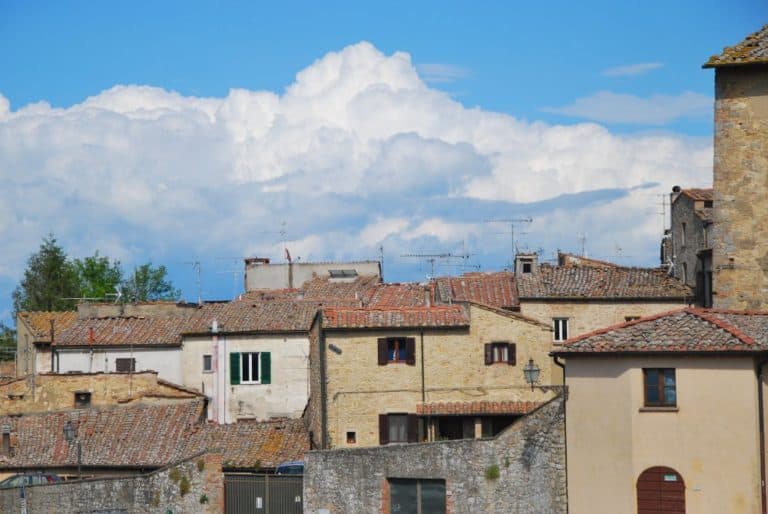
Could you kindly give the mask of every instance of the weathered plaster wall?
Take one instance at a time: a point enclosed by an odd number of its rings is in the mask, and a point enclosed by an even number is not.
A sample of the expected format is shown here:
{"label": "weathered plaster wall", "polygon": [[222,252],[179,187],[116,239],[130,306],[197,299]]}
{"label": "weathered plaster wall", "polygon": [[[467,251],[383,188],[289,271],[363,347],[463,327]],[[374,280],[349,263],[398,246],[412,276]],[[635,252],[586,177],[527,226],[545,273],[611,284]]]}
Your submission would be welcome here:
{"label": "weathered plaster wall", "polygon": [[714,174],[714,215],[715,219],[713,258],[714,307],[733,309],[768,309],[768,65],[762,65],[717,68],[715,80],[716,93],[715,112]]}
{"label": "weathered plaster wall", "polygon": [[[185,338],[182,351],[183,385],[198,388],[204,387],[207,395],[211,396],[214,390],[213,385],[217,373],[224,373],[225,380],[224,403],[227,422],[233,422],[241,418],[254,418],[263,420],[274,417],[300,417],[305,409],[309,395],[308,361],[309,341],[307,335],[219,335],[219,345],[224,350],[219,352],[223,359],[216,359],[219,369],[211,374],[202,371],[203,354],[212,355],[213,345],[211,337],[193,337]],[[246,384],[230,385],[229,355],[233,352],[271,352],[271,384]]]}
{"label": "weathered plaster wall", "polygon": [[[175,466],[145,475],[66,482],[55,485],[25,487],[27,512],[36,513],[78,514],[86,512],[92,512],[166,514],[166,512],[211,514],[224,512],[224,485],[220,454],[206,454],[185,461]],[[22,501],[18,489],[0,489],[0,512],[21,512]],[[188,490],[182,494],[183,484],[188,484]]]}
{"label": "weathered plaster wall", "polygon": [[71,349],[56,349],[59,373],[66,373],[71,371],[88,373],[99,372],[116,372],[116,358],[135,358],[135,372],[146,371],[157,371],[160,378],[178,384],[182,384],[181,361],[181,346],[168,346],[167,347],[123,349],[94,347],[92,353],[89,348]]}
{"label": "weathered plaster wall", "polygon": [[[340,349],[342,353],[326,352],[328,372],[328,422],[331,447],[347,446],[345,432],[355,432],[357,436],[356,446],[373,446],[379,444],[378,415],[389,413],[414,413],[423,396],[426,402],[517,401],[545,401],[551,399],[552,393],[537,389],[533,392],[524,379],[523,368],[530,358],[541,368],[540,385],[561,384],[559,370],[548,355],[552,347],[549,329],[540,325],[471,305],[471,327],[467,329],[424,329],[422,353],[421,331],[411,329],[379,331],[373,330],[350,332],[328,331],[325,340]],[[416,339],[415,366],[401,363],[377,364],[377,339],[381,337],[411,337]],[[484,343],[505,341],[517,344],[517,364],[498,363],[486,365],[484,359]],[[423,390],[422,385],[422,360],[424,369]]]}
{"label": "weathered plaster wall", "polygon": [[[452,441],[388,446],[362,449],[347,449],[309,452],[306,457],[304,481],[304,513],[317,514],[324,508],[330,514],[363,513],[390,513],[388,478],[421,478],[446,480],[447,514],[545,514],[566,512],[566,495],[563,400],[561,396],[519,421],[493,439]],[[498,466],[499,476],[496,480],[485,477],[492,465]]]}

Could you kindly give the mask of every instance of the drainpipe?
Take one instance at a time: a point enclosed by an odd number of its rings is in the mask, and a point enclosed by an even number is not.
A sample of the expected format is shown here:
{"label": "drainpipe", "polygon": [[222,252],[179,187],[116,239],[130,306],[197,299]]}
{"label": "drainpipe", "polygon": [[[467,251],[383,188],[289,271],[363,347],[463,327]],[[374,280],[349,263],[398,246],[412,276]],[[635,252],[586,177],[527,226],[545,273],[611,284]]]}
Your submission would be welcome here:
{"label": "drainpipe", "polygon": [[762,385],[764,376],[763,373],[763,368],[768,362],[768,358],[764,358],[758,361],[756,369],[757,381],[758,405],[759,439],[760,467],[761,510],[762,514],[766,514],[766,479],[765,438],[765,419],[763,393],[763,389]]}
{"label": "drainpipe", "polygon": [[326,345],[325,334],[322,327],[322,311],[318,313],[319,319],[319,324],[318,329],[319,333],[318,342],[319,349],[320,387],[321,417],[321,434],[320,449],[327,449],[328,430],[327,425],[328,421],[327,404],[327,386],[326,382],[327,368]]}
{"label": "drainpipe", "polygon": [[[568,470],[567,431],[567,410],[564,403],[563,419],[564,421],[564,448],[566,488],[566,514],[568,514],[569,505],[568,498]],[[553,363],[562,369],[563,377],[563,401],[567,402],[567,397],[566,374],[565,363],[559,361],[557,356],[553,356]],[[764,511],[762,514],[766,514]]]}
{"label": "drainpipe", "polygon": [[54,337],[55,335],[54,320],[50,318],[50,328],[51,350],[51,372],[55,372],[55,354],[56,352],[54,348],[55,342]]}
{"label": "drainpipe", "polygon": [[218,324],[216,319],[213,319],[210,329],[212,340],[211,360],[212,359],[211,367],[213,371],[211,397],[212,395],[212,407],[211,418],[218,423],[223,422],[219,418],[219,401],[218,397],[220,393],[218,383],[221,372],[219,368],[219,347]]}

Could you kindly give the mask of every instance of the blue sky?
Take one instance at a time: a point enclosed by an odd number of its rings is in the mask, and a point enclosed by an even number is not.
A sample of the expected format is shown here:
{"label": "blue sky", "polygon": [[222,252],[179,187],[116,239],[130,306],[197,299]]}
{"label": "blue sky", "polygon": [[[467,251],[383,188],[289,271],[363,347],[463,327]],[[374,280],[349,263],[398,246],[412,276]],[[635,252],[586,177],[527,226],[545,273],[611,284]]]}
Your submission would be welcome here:
{"label": "blue sky", "polygon": [[548,258],[557,249],[576,250],[582,233],[590,255],[638,265],[656,265],[662,195],[674,185],[707,186],[711,180],[713,71],[700,69],[707,58],[768,22],[768,3],[756,0],[709,1],[585,2],[313,2],[272,5],[253,2],[44,2],[0,1],[0,174],[8,186],[0,196],[0,239],[7,257],[0,264],[0,318],[7,318],[8,299],[29,257],[45,234],[53,231],[72,256],[90,255],[97,249],[130,265],[150,260],[167,265],[188,299],[197,296],[189,261],[202,261],[205,297],[230,297],[238,258],[260,252],[279,260],[282,221],[292,254],[308,259],[375,258],[379,244],[385,245],[390,280],[422,280],[429,267],[397,256],[402,253],[469,252],[471,266],[496,270],[509,261],[506,226],[493,226],[484,220],[531,215],[535,223],[520,229],[518,246],[542,250]]}

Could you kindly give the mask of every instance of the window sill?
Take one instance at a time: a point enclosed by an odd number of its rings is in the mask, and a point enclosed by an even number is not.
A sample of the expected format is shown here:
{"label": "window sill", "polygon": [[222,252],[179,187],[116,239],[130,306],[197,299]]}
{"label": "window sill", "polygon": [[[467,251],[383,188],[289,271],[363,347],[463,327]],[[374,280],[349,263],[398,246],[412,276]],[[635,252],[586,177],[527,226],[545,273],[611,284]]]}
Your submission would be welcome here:
{"label": "window sill", "polygon": [[679,408],[676,406],[649,406],[645,407],[641,407],[638,412],[678,412]]}
{"label": "window sill", "polygon": [[212,374],[213,372],[213,370],[203,370],[202,373],[205,374]]}

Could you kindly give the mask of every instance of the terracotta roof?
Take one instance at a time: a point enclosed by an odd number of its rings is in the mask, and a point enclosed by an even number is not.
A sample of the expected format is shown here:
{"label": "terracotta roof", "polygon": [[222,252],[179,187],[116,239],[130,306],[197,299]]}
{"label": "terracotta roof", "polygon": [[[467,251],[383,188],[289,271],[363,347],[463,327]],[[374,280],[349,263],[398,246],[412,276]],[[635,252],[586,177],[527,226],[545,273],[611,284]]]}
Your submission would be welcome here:
{"label": "terracotta roof", "polygon": [[681,195],[684,195],[696,201],[714,201],[714,192],[713,188],[690,188],[681,190]]}
{"label": "terracotta roof", "polygon": [[514,273],[510,272],[497,272],[493,273],[468,273],[458,277],[442,277],[435,279],[437,300],[441,302],[458,301],[472,301],[500,308],[512,309],[519,306]]}
{"label": "terracotta roof", "polygon": [[554,351],[554,355],[571,355],[580,353],[697,352],[755,352],[768,350],[768,313],[757,313],[686,308],[639,319],[588,333],[568,340],[561,348]]}
{"label": "terracotta roof", "polygon": [[304,293],[304,299],[309,300],[319,300],[324,302],[344,300],[362,301],[367,298],[372,294],[372,290],[380,281],[379,277],[375,275],[361,275],[350,281],[339,281],[326,277],[316,277],[306,282],[301,286]]}
{"label": "terracotta roof", "polygon": [[500,414],[528,414],[546,402],[518,401],[474,401],[472,402],[455,402],[421,403],[417,404],[417,415],[447,415]]}
{"label": "terracotta roof", "polygon": [[0,425],[11,426],[12,452],[11,457],[0,457],[0,469],[15,468],[77,466],[77,446],[66,441],[63,430],[67,421],[72,421],[82,442],[82,464],[86,467],[158,467],[181,460],[192,451],[187,442],[187,437],[194,425],[201,423],[205,402],[200,400],[158,405],[141,405],[103,409],[90,409],[19,416],[0,416]]}
{"label": "terracotta roof", "polygon": [[463,307],[459,305],[450,306],[417,307],[403,308],[331,308],[323,310],[323,327],[328,328],[387,328],[410,327],[464,327],[469,325],[469,316]]}
{"label": "terracotta roof", "polygon": [[427,305],[427,298],[431,296],[430,292],[428,287],[417,283],[392,283],[388,284],[378,284],[371,288],[365,302],[365,306],[378,308],[395,307],[415,307]]}
{"label": "terracotta roof", "polygon": [[563,298],[586,299],[656,299],[683,300],[693,296],[692,290],[682,282],[668,275],[665,270],[658,268],[594,267],[554,266],[541,264],[535,273],[520,274],[516,277],[519,297],[529,299]]}
{"label": "terracotta roof", "polygon": [[216,319],[220,331],[227,333],[238,332],[297,332],[308,331],[315,316],[318,308],[318,303],[310,301],[290,301],[278,300],[274,301],[250,302],[241,300],[227,303],[204,305],[200,312],[188,319],[183,328],[184,334],[210,333],[210,324]]}
{"label": "terracotta roof", "polygon": [[71,467],[77,466],[77,446],[66,441],[63,430],[67,421],[72,421],[82,444],[82,466],[87,467],[109,467],[154,468],[177,462],[203,451],[222,452],[225,468],[271,468],[286,460],[300,460],[309,448],[309,437],[302,420],[242,421],[227,425],[219,425],[205,421],[205,402],[201,400],[190,400],[171,404],[122,406],[105,409],[92,409],[19,416],[0,416],[0,425],[11,426],[11,457],[0,457],[0,469]]}
{"label": "terracotta roof", "polygon": [[221,451],[223,455],[224,467],[230,469],[261,468],[273,468],[286,461],[303,460],[304,453],[310,449],[309,436],[303,421],[299,419],[278,419],[263,422],[251,421],[239,421],[233,424],[223,425],[207,424],[204,429],[195,435],[193,444],[197,447]]}
{"label": "terracotta roof", "polygon": [[94,318],[78,319],[69,327],[56,334],[54,344],[59,347],[70,346],[127,346],[131,345],[142,346],[172,346],[181,344],[181,333],[190,318],[178,316],[156,318],[130,317],[108,318]]}
{"label": "terracotta roof", "polygon": [[748,36],[741,42],[733,46],[725,48],[722,54],[713,56],[702,66],[705,68],[733,65],[738,65],[762,63],[768,63],[768,25],[765,25],[758,31]]}
{"label": "terracotta roof", "polygon": [[54,320],[55,333],[58,333],[72,325],[77,319],[77,311],[38,311],[36,312],[20,312],[18,315],[19,319],[26,325],[32,334],[33,342],[50,342],[50,320]]}

